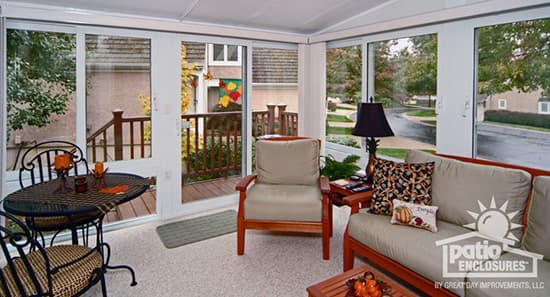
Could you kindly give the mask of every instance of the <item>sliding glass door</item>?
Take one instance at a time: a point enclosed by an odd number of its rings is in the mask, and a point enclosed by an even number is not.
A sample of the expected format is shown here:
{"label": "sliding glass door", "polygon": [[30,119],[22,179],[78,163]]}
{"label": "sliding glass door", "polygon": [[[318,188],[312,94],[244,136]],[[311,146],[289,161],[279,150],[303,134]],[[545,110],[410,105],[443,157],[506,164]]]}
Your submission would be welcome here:
{"label": "sliding glass door", "polygon": [[222,197],[235,194],[235,186],[242,174],[243,128],[243,103],[245,99],[243,95],[244,82],[243,55],[244,47],[238,45],[214,43],[183,41],[181,45],[181,95],[180,99],[181,119],[181,137],[182,203],[197,202],[216,197]]}

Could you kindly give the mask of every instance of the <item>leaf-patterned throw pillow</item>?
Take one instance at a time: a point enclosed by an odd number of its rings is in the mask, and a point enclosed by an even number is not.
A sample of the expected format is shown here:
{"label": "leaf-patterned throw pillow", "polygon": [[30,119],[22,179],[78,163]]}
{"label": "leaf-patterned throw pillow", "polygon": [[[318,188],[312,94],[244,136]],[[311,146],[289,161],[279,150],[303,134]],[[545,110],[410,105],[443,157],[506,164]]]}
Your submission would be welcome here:
{"label": "leaf-patterned throw pillow", "polygon": [[387,160],[379,159],[375,159],[374,163],[375,171],[373,179],[373,194],[369,211],[375,214],[392,215],[392,200],[397,199],[408,202],[417,204],[432,205],[431,189],[432,181],[432,175],[434,168],[434,162],[420,163],[399,163]]}

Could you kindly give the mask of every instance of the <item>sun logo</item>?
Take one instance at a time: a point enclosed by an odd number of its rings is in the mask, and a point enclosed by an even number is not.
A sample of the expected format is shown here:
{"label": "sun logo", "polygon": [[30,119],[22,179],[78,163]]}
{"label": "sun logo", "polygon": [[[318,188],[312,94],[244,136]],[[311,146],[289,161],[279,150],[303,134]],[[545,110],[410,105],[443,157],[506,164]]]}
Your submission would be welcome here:
{"label": "sun logo", "polygon": [[510,221],[516,216],[519,211],[518,210],[508,213],[506,211],[508,205],[508,201],[504,202],[498,209],[493,195],[489,208],[485,207],[482,202],[478,201],[480,213],[469,211],[466,212],[475,219],[474,223],[463,225],[464,227],[476,230],[483,235],[489,236],[497,240],[504,241],[510,240],[515,241],[519,241],[519,239],[509,231],[523,226]]}

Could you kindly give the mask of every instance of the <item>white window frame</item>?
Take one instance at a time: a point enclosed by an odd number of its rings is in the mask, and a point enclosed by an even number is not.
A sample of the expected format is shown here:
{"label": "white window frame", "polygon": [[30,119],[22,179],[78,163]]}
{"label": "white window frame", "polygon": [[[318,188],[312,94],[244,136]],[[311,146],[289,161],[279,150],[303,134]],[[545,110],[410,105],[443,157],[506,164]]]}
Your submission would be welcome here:
{"label": "white window frame", "polygon": [[[541,114],[550,114],[550,102],[538,102],[538,113]],[[543,111],[543,106],[546,106],[546,111]]]}
{"label": "white window frame", "polygon": [[[228,44],[223,44],[224,48],[224,59],[225,60],[221,61],[214,60],[214,44],[210,43],[209,45],[208,43],[208,63],[209,65],[218,66],[241,66],[242,64],[242,48],[241,46],[237,46],[237,61],[229,61],[227,60],[228,54]],[[221,45],[220,43],[216,43],[216,44]]]}
{"label": "white window frame", "polygon": [[505,99],[498,99],[498,109],[505,110],[507,109],[507,100]]}

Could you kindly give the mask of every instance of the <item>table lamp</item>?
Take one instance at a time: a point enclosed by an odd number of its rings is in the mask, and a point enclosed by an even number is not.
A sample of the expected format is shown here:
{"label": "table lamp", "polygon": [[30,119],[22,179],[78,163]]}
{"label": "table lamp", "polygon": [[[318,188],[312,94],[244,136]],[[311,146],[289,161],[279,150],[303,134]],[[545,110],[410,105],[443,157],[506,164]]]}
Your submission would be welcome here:
{"label": "table lamp", "polygon": [[358,107],[357,117],[355,126],[352,131],[352,135],[366,137],[367,150],[369,153],[369,159],[365,170],[367,177],[367,182],[371,182],[374,174],[374,160],[376,157],[376,152],[379,140],[374,137],[381,137],[394,136],[394,134],[388,123],[381,103],[373,103],[373,98],[371,97],[369,103],[360,103]]}

